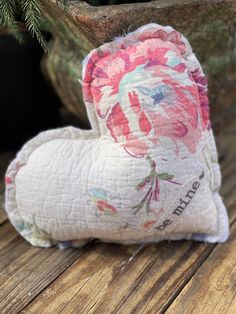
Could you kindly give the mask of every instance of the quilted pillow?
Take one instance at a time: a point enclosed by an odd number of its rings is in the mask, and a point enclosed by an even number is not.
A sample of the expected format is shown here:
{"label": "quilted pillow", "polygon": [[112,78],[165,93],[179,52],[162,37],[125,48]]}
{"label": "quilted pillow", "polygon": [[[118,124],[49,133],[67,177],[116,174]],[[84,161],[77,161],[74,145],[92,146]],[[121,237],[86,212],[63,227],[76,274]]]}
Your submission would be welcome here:
{"label": "quilted pillow", "polygon": [[43,132],[26,144],[9,167],[6,176],[6,209],[12,223],[20,234],[33,245],[47,247],[54,245],[61,247],[80,246],[89,241],[96,239],[107,242],[128,243],[156,242],[167,239],[189,239],[212,242],[223,242],[228,238],[229,230],[227,213],[218,192],[221,184],[221,178],[216,149],[209,118],[206,78],[186,38],[169,26],[165,27],[155,24],[148,24],[125,36],[119,38],[92,51],[84,60],[82,85],[84,98],[92,129],[87,131],[69,127]]}

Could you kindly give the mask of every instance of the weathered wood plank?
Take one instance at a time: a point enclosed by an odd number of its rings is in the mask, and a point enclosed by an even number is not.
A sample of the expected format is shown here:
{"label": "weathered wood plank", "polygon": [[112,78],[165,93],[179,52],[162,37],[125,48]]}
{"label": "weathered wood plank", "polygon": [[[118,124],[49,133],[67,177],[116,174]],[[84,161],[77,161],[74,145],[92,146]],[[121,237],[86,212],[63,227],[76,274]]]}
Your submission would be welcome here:
{"label": "weathered wood plank", "polygon": [[[127,259],[127,253],[130,249],[130,245],[126,247],[114,244],[110,245],[102,244],[98,245],[96,250],[88,252],[77,262],[49,286],[54,295],[48,295],[42,294],[38,297],[26,308],[26,312],[33,313],[59,313],[57,312],[68,313],[74,312],[79,313],[111,313],[120,309],[127,299],[129,299],[128,304],[125,308],[125,313],[131,313],[131,309],[137,306],[141,309],[152,295],[158,293],[158,298],[161,304],[163,299],[166,300],[166,294],[172,294],[176,287],[174,282],[184,280],[184,276],[189,276],[189,270],[192,266],[190,273],[199,266],[213,248],[199,243],[194,243],[190,241],[183,241],[176,243],[162,243],[155,245],[149,245],[145,247],[138,246]],[[138,304],[142,301],[142,305]],[[178,269],[182,271],[177,272]]]}
{"label": "weathered wood plank", "polygon": [[9,243],[10,242],[15,239],[18,235],[14,230],[14,229],[10,223],[3,224],[5,225],[0,226],[0,251],[1,255],[0,263],[1,263],[0,265],[2,265],[2,254],[4,254],[2,250],[2,248],[6,246],[7,247]]}
{"label": "weathered wood plank", "polygon": [[236,221],[231,228],[231,238],[227,243],[217,246],[212,253],[184,288],[169,308],[166,313],[172,314],[206,313],[212,313],[216,314],[227,313],[236,313],[236,251]]}
{"label": "weathered wood plank", "polygon": [[48,249],[44,249],[33,247],[17,234],[8,221],[0,227],[0,309],[0,313],[17,313],[21,310],[42,291],[56,278],[75,261],[79,259],[89,247],[89,244],[81,249],[71,249],[61,250],[54,248]]}
{"label": "weathered wood plank", "polygon": [[[28,313],[58,313],[64,310],[73,298],[76,298],[75,302],[78,303],[77,313],[82,313],[86,306],[86,303],[94,297],[96,300],[96,294],[99,288],[101,293],[108,283],[114,280],[117,276],[133,258],[138,255],[141,245],[135,245],[127,246],[112,244],[96,243],[92,250],[86,253],[76,262],[70,268],[68,272],[64,272],[58,281],[56,281],[51,285],[40,295],[40,301],[43,296],[43,302],[36,302],[24,310]],[[56,298],[57,302],[54,302]]]}
{"label": "weathered wood plank", "polygon": [[[199,243],[185,243],[172,243],[173,247],[170,249],[169,256],[163,260],[158,256],[154,257],[155,262],[138,283],[137,278],[132,282],[136,282],[131,290],[131,294],[128,294],[120,307],[118,307],[117,313],[125,313],[126,311],[129,313],[158,313],[164,311],[173,298],[178,294],[188,281],[194,274],[198,268],[210,254],[215,245]],[[101,299],[101,304],[93,309],[91,309],[91,313],[108,312]],[[163,243],[163,251],[165,255],[168,251],[167,243]],[[129,278],[126,274],[122,279],[129,282]],[[119,284],[117,285],[118,291],[120,290]],[[114,288],[110,290],[111,296]],[[231,215],[231,217],[235,217],[236,215]],[[109,300],[109,306],[112,301]],[[177,249],[177,257],[175,251]],[[188,248],[185,247],[190,244]],[[156,248],[160,250],[160,247]]]}
{"label": "weathered wood plank", "polygon": [[56,312],[69,313],[73,312],[80,313],[113,313],[113,311],[120,313],[142,313],[150,310],[150,313],[157,313],[165,308],[177,292],[181,290],[198,268],[205,260],[212,251],[215,245],[199,243],[194,243],[190,241],[180,241],[169,243],[166,242],[155,245],[150,245],[143,247],[137,247],[132,256],[128,258],[126,254],[130,247],[123,247],[116,245],[97,244],[96,252],[93,250],[86,253],[82,258],[66,271],[54,282],[48,288],[49,293],[45,292],[38,296],[26,309],[27,313],[36,313],[40,312],[49,313]]}

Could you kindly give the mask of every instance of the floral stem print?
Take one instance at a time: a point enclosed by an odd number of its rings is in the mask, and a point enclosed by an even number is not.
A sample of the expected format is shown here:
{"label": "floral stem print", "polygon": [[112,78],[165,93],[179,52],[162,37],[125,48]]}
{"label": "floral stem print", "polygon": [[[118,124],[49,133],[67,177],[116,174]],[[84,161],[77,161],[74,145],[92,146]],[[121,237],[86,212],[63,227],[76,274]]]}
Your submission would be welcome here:
{"label": "floral stem print", "polygon": [[151,213],[153,211],[150,206],[151,202],[153,201],[158,202],[159,200],[160,188],[159,184],[160,180],[162,180],[170,182],[170,183],[180,185],[179,183],[174,181],[174,175],[165,172],[159,173],[156,170],[156,161],[152,160],[150,156],[147,156],[147,159],[150,165],[151,170],[150,171],[149,175],[146,177],[136,185],[135,190],[139,191],[143,190],[146,186],[150,186],[146,194],[142,200],[136,205],[132,207],[133,213],[136,214],[143,208],[145,208],[147,214]]}

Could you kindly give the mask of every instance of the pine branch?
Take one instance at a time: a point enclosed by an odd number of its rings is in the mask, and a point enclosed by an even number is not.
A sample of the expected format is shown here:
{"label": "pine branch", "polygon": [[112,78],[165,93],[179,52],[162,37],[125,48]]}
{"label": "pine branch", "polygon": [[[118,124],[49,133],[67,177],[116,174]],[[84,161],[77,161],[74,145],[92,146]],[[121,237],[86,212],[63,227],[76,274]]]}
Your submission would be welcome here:
{"label": "pine branch", "polygon": [[2,25],[7,28],[14,37],[20,42],[24,41],[23,40],[23,38],[21,34],[18,29],[17,23],[15,19],[16,9],[16,4],[14,0],[0,0],[0,25]]}
{"label": "pine branch", "polygon": [[21,8],[24,15],[26,28],[27,28],[31,35],[35,37],[46,52],[48,50],[48,46],[40,30],[40,26],[42,18],[41,9],[41,1],[37,0],[21,0]]}
{"label": "pine branch", "polygon": [[[31,35],[35,37],[46,52],[48,50],[48,46],[40,30],[43,17],[41,12],[42,4],[41,0],[0,0],[0,26],[5,27],[18,41],[23,42],[23,37],[19,29],[16,18],[18,14],[22,14],[24,19],[25,25]],[[61,8],[65,10],[68,6],[69,0],[57,0],[56,2]]]}

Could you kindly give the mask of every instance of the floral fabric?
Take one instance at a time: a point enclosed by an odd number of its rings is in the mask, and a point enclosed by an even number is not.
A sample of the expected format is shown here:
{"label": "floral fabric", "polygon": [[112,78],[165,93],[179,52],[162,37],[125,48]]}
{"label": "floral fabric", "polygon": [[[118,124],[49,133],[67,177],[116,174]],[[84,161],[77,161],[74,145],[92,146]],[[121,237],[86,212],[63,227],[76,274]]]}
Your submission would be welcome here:
{"label": "floral fabric", "polygon": [[215,144],[209,118],[209,108],[207,94],[207,80],[186,38],[169,26],[165,27],[155,24],[149,24],[131,33],[119,38],[92,51],[84,60],[82,85],[85,104],[92,127],[92,131],[84,131],[73,128],[66,128],[43,133],[25,145],[8,169],[6,180],[7,187],[6,206],[10,219],[18,231],[33,245],[48,246],[57,244],[61,247],[78,246],[94,239],[110,242],[131,243],[157,242],[166,239],[190,239],[214,242],[224,242],[229,234],[227,213],[218,192],[221,184],[220,172]]}

